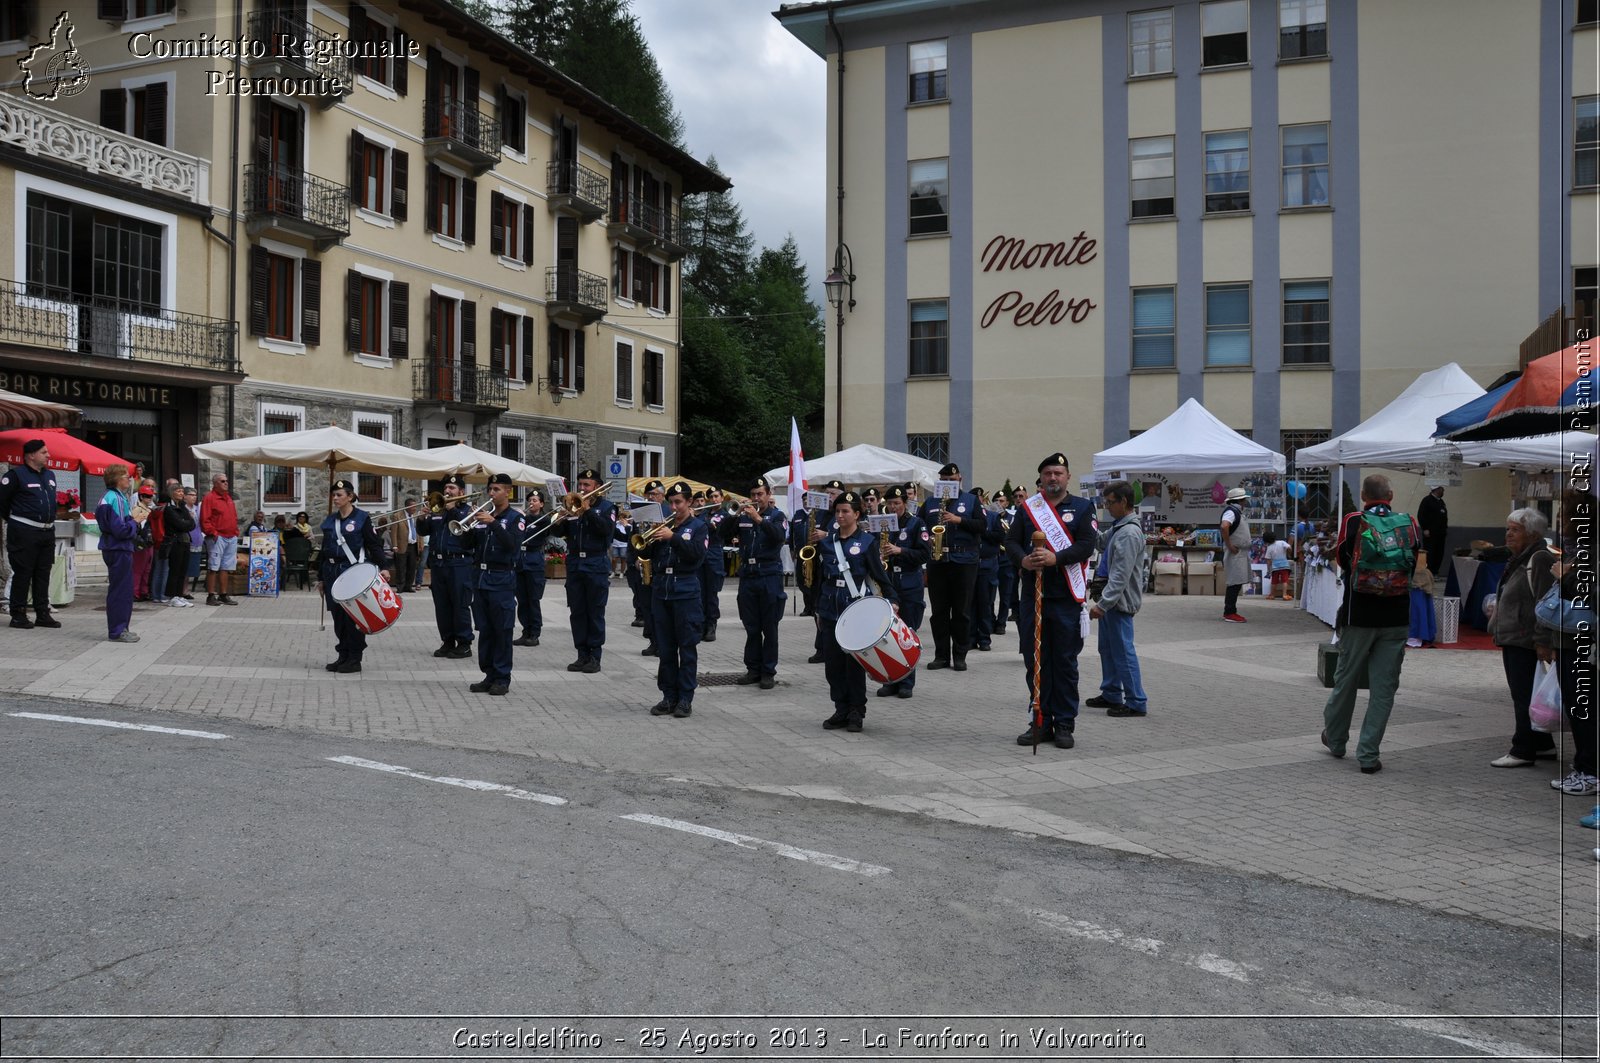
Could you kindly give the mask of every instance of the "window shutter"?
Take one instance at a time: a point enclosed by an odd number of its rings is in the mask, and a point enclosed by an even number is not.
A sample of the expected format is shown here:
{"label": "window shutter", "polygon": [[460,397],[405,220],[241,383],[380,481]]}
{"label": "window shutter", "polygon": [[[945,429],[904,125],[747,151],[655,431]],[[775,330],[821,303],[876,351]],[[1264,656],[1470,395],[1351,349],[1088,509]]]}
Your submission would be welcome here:
{"label": "window shutter", "polygon": [[168,89],[166,82],[155,82],[145,86],[145,128],[136,134],[149,142],[163,146],[168,146],[167,113]]}
{"label": "window shutter", "polygon": [[100,124],[104,127],[119,132],[124,132],[126,106],[125,101],[125,91],[120,88],[102,90],[100,94]]}
{"label": "window shutter", "polygon": [[534,218],[533,210],[530,204],[524,204],[521,209],[522,241],[521,246],[523,263],[529,265],[533,264]]}
{"label": "window shutter", "polygon": [[611,202],[610,207],[612,219],[619,222],[626,222],[630,220],[626,208],[627,166],[618,153],[613,152],[611,156]]}
{"label": "window shutter", "polygon": [[521,332],[521,337],[523,353],[522,366],[522,379],[524,383],[533,383],[535,379],[534,364],[534,332],[532,319],[525,317],[522,323]]}
{"label": "window shutter", "polygon": [[347,314],[347,348],[352,351],[357,351],[360,340],[362,319],[362,302],[363,280],[362,275],[353,270],[347,270],[346,300]]}
{"label": "window shutter", "polygon": [[367,15],[364,7],[360,3],[353,2],[349,3],[349,30],[348,39],[354,43],[366,43],[369,36],[369,27]]}
{"label": "window shutter", "polygon": [[262,97],[255,97],[253,101],[253,160],[257,165],[264,166],[269,165],[271,158],[271,126],[268,105]]}
{"label": "window shutter", "polygon": [[656,392],[656,383],[653,369],[655,356],[653,352],[646,350],[645,354],[643,388],[643,398],[646,406],[659,406],[659,398]]}
{"label": "window shutter", "polygon": [[438,136],[441,127],[439,109],[441,105],[441,82],[443,57],[437,48],[429,47],[426,52],[425,128],[425,136]]}
{"label": "window shutter", "polygon": [[490,253],[496,255],[504,254],[505,236],[503,221],[503,197],[497,192],[492,192],[490,206]]}
{"label": "window shutter", "polygon": [[389,285],[390,302],[389,317],[389,354],[394,358],[407,358],[409,353],[409,283],[393,281]]}
{"label": "window shutter", "polygon": [[636,251],[633,255],[632,268],[632,299],[638,304],[648,304],[649,295],[648,274],[650,263],[646,255]]}
{"label": "window shutter", "polygon": [[476,226],[476,213],[477,191],[475,180],[467,179],[462,182],[462,214],[460,230],[463,242],[468,245],[475,244]]}
{"label": "window shutter", "polygon": [[463,365],[476,365],[476,302],[471,300],[462,300],[460,304],[461,337],[460,344],[460,360]]}
{"label": "window shutter", "polygon": [[390,193],[391,205],[391,216],[396,220],[407,220],[408,155],[406,152],[398,150],[391,151],[392,185]]}
{"label": "window shutter", "polygon": [[267,328],[267,296],[269,268],[268,255],[265,249],[258,245],[252,245],[249,254],[249,330],[251,335],[265,335]]}
{"label": "window shutter", "polygon": [[438,349],[437,320],[440,297],[436,294],[430,294],[426,309],[426,317],[428,326],[427,335],[426,357],[429,362],[436,365],[440,361]]}
{"label": "window shutter", "polygon": [[476,133],[475,125],[480,105],[480,91],[481,83],[479,70],[469,66],[463,70],[463,95],[465,120],[469,130]]}
{"label": "window shutter", "polygon": [[119,23],[125,20],[126,14],[126,0],[98,0],[97,9],[98,17],[104,20]]}
{"label": "window shutter", "polygon": [[663,302],[661,308],[663,312],[670,313],[672,309],[672,295],[674,271],[670,265],[663,264],[659,267],[661,276]]}
{"label": "window shutter", "polygon": [[663,352],[655,351],[649,353],[650,371],[655,393],[655,406],[664,406],[664,360],[665,356]]}
{"label": "window shutter", "polygon": [[559,356],[561,337],[561,330],[554,324],[549,324],[547,330],[547,373],[550,389],[565,386],[565,381],[561,378]]}
{"label": "window shutter", "polygon": [[573,333],[574,351],[575,380],[574,387],[577,392],[581,394],[585,387],[585,331],[580,329]]}
{"label": "window shutter", "polygon": [[437,232],[436,226],[439,213],[438,194],[438,181],[439,171],[435,164],[429,163],[426,168],[425,175],[425,229],[429,232]]}
{"label": "window shutter", "polygon": [[320,346],[321,270],[321,262],[313,259],[303,259],[301,263],[302,305],[302,319],[301,342],[308,346]]}
{"label": "window shutter", "polygon": [[395,57],[392,61],[393,79],[393,87],[398,96],[405,97],[408,91],[409,53],[410,38],[397,27],[394,32]]}
{"label": "window shutter", "polygon": [[505,352],[503,342],[504,312],[497,308],[491,308],[490,365],[491,373],[497,376],[505,374]]}
{"label": "window shutter", "polygon": [[349,168],[350,176],[350,190],[353,201],[359,204],[363,202],[363,177],[364,137],[358,132],[352,131],[350,139]]}

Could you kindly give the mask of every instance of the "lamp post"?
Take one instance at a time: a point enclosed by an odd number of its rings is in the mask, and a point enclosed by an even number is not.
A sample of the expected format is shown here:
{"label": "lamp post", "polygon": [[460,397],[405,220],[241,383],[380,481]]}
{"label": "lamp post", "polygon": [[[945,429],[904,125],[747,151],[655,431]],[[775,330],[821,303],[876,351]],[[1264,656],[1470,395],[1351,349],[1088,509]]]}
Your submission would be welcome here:
{"label": "lamp post", "polygon": [[445,429],[447,436],[453,439],[456,438],[458,423],[453,417],[445,422]]}
{"label": "lamp post", "polygon": [[836,310],[836,379],[835,402],[836,437],[835,452],[842,450],[842,403],[843,385],[842,376],[843,360],[842,356],[844,317],[846,309],[853,312],[856,302],[853,292],[853,287],[856,276],[853,269],[853,257],[847,244],[841,241],[837,247],[832,270],[823,282],[828,301]]}

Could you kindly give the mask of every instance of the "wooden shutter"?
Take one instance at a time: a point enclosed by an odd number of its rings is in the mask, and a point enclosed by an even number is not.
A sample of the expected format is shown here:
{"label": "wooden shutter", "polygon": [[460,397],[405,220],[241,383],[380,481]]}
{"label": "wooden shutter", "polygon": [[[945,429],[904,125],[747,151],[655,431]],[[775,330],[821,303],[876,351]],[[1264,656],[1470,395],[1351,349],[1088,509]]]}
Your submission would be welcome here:
{"label": "wooden shutter", "polygon": [[465,178],[461,183],[462,187],[461,225],[460,229],[462,241],[469,246],[475,243],[476,223],[477,181]]}
{"label": "wooden shutter", "polygon": [[409,353],[409,284],[405,282],[392,281],[389,285],[390,298],[389,353],[393,358],[407,358]]}
{"label": "wooden shutter", "polygon": [[390,195],[390,214],[396,220],[407,220],[408,156],[406,152],[396,149],[391,152],[391,161],[392,177]]}
{"label": "wooden shutter", "polygon": [[492,192],[490,203],[490,253],[496,255],[504,255],[505,241],[504,225],[502,221],[504,196],[497,192]]}
{"label": "wooden shutter", "polygon": [[267,300],[269,281],[269,264],[267,251],[259,245],[251,245],[249,253],[249,331],[251,335],[265,335],[267,330]]}
{"label": "wooden shutter", "polygon": [[144,87],[145,99],[144,113],[145,117],[145,128],[134,132],[149,142],[163,146],[168,146],[167,112],[168,100],[168,85],[164,82],[153,82]]}
{"label": "wooden shutter", "polygon": [[497,308],[491,308],[490,367],[491,372],[497,376],[505,374],[505,354],[503,342],[503,333],[505,313]]}
{"label": "wooden shutter", "polygon": [[534,362],[534,331],[531,318],[524,318],[521,328],[521,337],[523,353],[522,368],[522,380],[526,383],[533,383],[535,379]]}
{"label": "wooden shutter", "polygon": [[268,103],[261,97],[254,97],[253,102],[253,160],[257,165],[265,166],[271,163],[271,117]]}
{"label": "wooden shutter", "polygon": [[365,8],[360,3],[352,1],[349,5],[349,28],[348,39],[353,43],[361,44],[367,42],[369,35],[369,22]]}
{"label": "wooden shutter", "polygon": [[102,90],[100,94],[100,124],[104,127],[119,132],[124,132],[126,108],[125,90],[119,88]]}
{"label": "wooden shutter", "polygon": [[363,279],[362,275],[353,270],[347,270],[346,300],[347,312],[347,348],[352,351],[358,350],[361,336]]}
{"label": "wooden shutter", "polygon": [[441,104],[441,82],[443,58],[438,49],[430,46],[426,52],[425,129],[425,136],[438,136],[441,126],[439,108]]}
{"label": "wooden shutter", "polygon": [[524,204],[521,209],[522,240],[521,247],[523,264],[532,265],[534,258],[533,246],[534,238],[534,213],[530,204]]}
{"label": "wooden shutter", "polygon": [[580,395],[585,389],[585,330],[580,329],[573,332],[574,351],[573,355],[575,383],[574,388]]}
{"label": "wooden shutter", "polygon": [[392,61],[393,79],[393,87],[398,96],[405,97],[408,91],[409,56],[409,37],[397,27],[394,32],[395,56]]}
{"label": "wooden shutter", "polygon": [[97,9],[98,17],[103,20],[120,23],[126,19],[126,0],[98,0]]}
{"label": "wooden shutter", "polygon": [[611,202],[610,207],[612,219],[619,222],[629,221],[627,206],[628,166],[617,152],[611,154]]}
{"label": "wooden shutter", "polygon": [[436,225],[439,214],[438,193],[438,181],[439,171],[435,164],[430,163],[426,165],[425,176],[425,230],[429,232],[437,232]]}
{"label": "wooden shutter", "polygon": [[317,346],[321,343],[320,322],[321,294],[321,262],[313,259],[301,260],[302,315],[301,342],[308,346]]}
{"label": "wooden shutter", "polygon": [[556,324],[549,324],[547,330],[547,373],[550,389],[566,386],[566,381],[561,377],[559,356],[561,343],[561,330]]}
{"label": "wooden shutter", "polygon": [[350,177],[350,189],[352,201],[358,205],[364,205],[364,137],[358,132],[352,131],[350,138],[349,167]]}
{"label": "wooden shutter", "polygon": [[471,300],[462,300],[460,304],[460,360],[463,365],[476,365],[476,302]]}
{"label": "wooden shutter", "polygon": [[664,264],[660,266],[663,300],[662,311],[669,314],[672,310],[672,296],[674,272],[672,265]]}
{"label": "wooden shutter", "polygon": [[651,384],[654,397],[650,404],[656,406],[664,406],[664,353],[656,351],[647,351],[646,358],[648,369],[648,378]]}
{"label": "wooden shutter", "polygon": [[429,295],[425,312],[427,320],[427,338],[426,355],[428,362],[437,365],[441,360],[438,348],[437,321],[439,304],[441,297],[435,293]]}

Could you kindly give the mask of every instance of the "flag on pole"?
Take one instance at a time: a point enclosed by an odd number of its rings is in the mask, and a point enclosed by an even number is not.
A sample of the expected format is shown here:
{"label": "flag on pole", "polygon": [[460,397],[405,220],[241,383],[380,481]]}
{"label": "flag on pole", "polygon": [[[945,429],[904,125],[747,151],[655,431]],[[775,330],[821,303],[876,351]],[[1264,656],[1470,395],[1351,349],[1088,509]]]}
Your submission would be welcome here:
{"label": "flag on pole", "polygon": [[809,485],[806,479],[804,459],[797,422],[791,416],[791,436],[787,491],[787,499],[790,516],[804,509],[804,494]]}

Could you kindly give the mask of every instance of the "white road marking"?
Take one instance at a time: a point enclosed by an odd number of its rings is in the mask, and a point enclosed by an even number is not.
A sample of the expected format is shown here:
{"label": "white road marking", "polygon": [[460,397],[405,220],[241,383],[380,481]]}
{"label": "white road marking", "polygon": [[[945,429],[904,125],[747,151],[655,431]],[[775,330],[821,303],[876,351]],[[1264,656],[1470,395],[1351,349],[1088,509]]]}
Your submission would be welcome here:
{"label": "white road marking", "polygon": [[558,796],[536,793],[501,784],[478,780],[433,776],[401,766],[387,764],[351,756],[336,756],[325,759],[333,762],[401,775],[416,779],[479,791],[498,793],[510,798],[554,805],[564,805],[568,803],[566,799]]}
{"label": "white road marking", "polygon": [[1179,964],[1223,976],[1242,983],[1250,982],[1249,972],[1258,968],[1209,953],[1194,955],[1168,953],[1166,942],[1151,938],[1132,937],[1117,929],[1102,926],[1046,910],[1023,908],[1026,914],[1070,935],[1113,945],[1150,956],[1164,958]]}
{"label": "white road marking", "polygon": [[833,869],[871,877],[890,873],[889,868],[862,862],[836,855],[799,848],[782,843],[730,832],[685,821],[641,813],[619,817],[626,820],[658,826],[728,842],[744,848],[769,850],[787,858],[821,865]]}
{"label": "white road marking", "polygon": [[10,712],[10,716],[56,722],[66,722],[121,729],[136,730],[181,736],[217,740],[229,738],[226,734],[194,730],[179,729],[153,725],[129,723],[102,719],[28,712]]}

